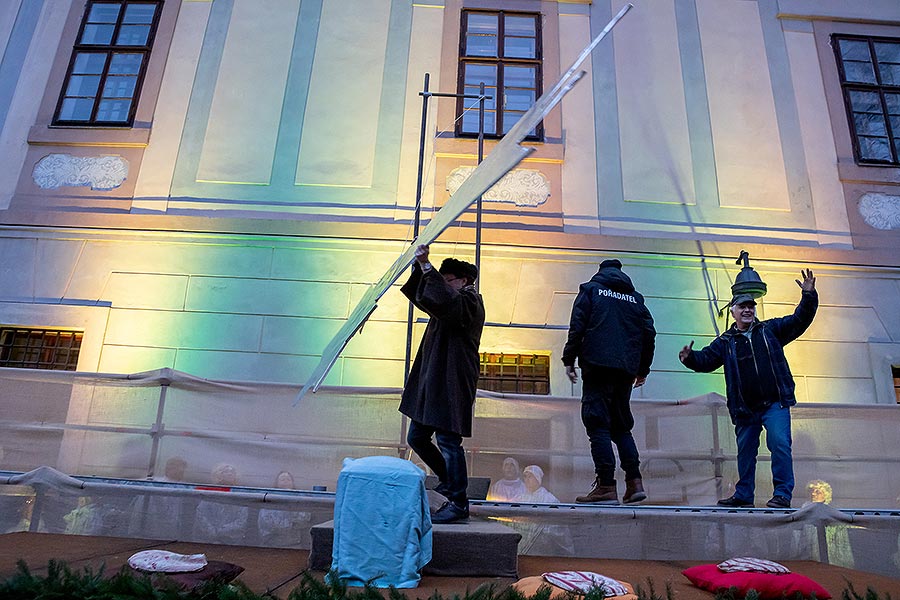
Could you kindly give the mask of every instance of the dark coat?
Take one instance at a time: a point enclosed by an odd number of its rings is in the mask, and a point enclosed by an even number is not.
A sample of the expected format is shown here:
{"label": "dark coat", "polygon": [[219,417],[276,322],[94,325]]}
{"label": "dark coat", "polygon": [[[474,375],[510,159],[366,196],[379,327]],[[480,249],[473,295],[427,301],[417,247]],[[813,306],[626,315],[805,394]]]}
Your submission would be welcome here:
{"label": "dark coat", "polygon": [[656,333],[650,311],[645,305],[643,296],[636,292],[630,278],[617,267],[606,267],[599,270],[590,281],[581,285],[572,310],[567,342],[563,351],[562,362],[567,366],[573,366],[577,357],[580,367],[604,367],[620,370],[633,377],[644,377],[648,375],[654,354]]}
{"label": "dark coat", "polygon": [[[773,379],[776,397],[770,401],[777,401],[784,407],[796,405],[795,384],[782,348],[801,335],[811,324],[818,306],[818,293],[813,290],[808,292],[802,292],[801,300],[792,315],[755,322],[751,327],[751,339],[759,341],[753,344],[753,361],[757,369]],[[741,382],[742,371],[739,366],[737,346],[741,334],[734,325],[730,329],[717,337],[704,349],[690,352],[683,362],[687,368],[700,372],[710,372],[724,365],[727,404],[732,421],[736,423],[753,416],[753,410],[743,398],[743,391],[750,382]]]}
{"label": "dark coat", "polygon": [[399,409],[401,413],[422,424],[468,437],[472,434],[473,409],[479,375],[480,356],[478,351],[485,318],[483,299],[473,286],[467,286],[458,292],[448,285],[436,268],[425,272],[415,262],[410,278],[400,289],[417,308],[428,314],[430,318],[409,375]]}

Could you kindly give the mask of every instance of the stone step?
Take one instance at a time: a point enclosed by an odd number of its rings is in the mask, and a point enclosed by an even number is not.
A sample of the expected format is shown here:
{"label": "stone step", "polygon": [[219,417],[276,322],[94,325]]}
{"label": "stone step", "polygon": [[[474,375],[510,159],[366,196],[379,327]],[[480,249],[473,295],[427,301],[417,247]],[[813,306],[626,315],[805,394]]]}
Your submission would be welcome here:
{"label": "stone step", "polygon": [[[517,578],[517,549],[521,535],[514,530],[495,521],[471,517],[467,522],[444,525],[433,525],[433,542],[432,559],[423,569],[423,574],[443,576],[502,577]],[[334,535],[334,520],[314,525],[311,529],[312,546],[309,556],[309,569],[327,571],[331,566]]]}

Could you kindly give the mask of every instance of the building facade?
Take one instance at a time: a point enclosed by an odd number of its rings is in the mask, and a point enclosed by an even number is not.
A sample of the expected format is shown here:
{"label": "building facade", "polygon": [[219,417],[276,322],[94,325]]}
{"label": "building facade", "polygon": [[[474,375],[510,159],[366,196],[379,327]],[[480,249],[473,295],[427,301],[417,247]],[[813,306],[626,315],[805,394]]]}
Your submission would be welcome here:
{"label": "building facade", "polygon": [[[486,84],[485,153],[625,4],[614,0],[10,0],[0,7],[0,318],[8,348],[4,365],[125,373],[168,367],[207,378],[303,383],[356,301],[413,240],[424,75],[431,91],[472,94]],[[690,374],[677,360],[678,349],[693,338],[701,346],[728,325],[716,312],[728,301],[741,249],[770,287],[759,308],[763,318],[788,314],[800,297],[794,280],[807,266],[817,274],[822,306],[813,327],[788,349],[800,402],[896,403],[900,339],[900,9],[894,0],[641,0],[590,57],[584,78],[526,142],[537,150],[485,196],[480,263],[488,323],[482,341],[486,373],[504,381],[541,379],[534,392],[577,396],[559,361],[574,294],[603,258],[619,258],[647,300],[659,333],[653,371],[639,396],[660,399],[686,398],[725,389],[721,374]],[[426,222],[477,163],[477,106],[472,100],[431,97],[426,122],[421,217]],[[332,385],[398,387],[403,383],[408,305],[396,288],[387,293],[362,332],[353,338],[325,382]],[[433,256],[474,257],[474,215],[466,214],[433,245]],[[417,314],[414,339],[425,327]]]}

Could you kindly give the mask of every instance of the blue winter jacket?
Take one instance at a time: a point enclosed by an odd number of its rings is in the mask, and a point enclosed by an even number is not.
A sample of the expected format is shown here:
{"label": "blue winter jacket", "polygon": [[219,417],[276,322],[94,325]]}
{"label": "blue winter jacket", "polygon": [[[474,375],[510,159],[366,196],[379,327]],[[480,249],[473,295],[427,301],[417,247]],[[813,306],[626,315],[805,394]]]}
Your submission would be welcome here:
{"label": "blue winter jacket", "polygon": [[[800,336],[812,322],[818,306],[818,293],[813,290],[802,292],[801,300],[792,315],[755,322],[751,327],[751,336],[761,335],[768,352],[768,357],[758,357],[757,369],[771,369],[775,379],[780,405],[787,408],[796,404],[795,383],[783,351],[783,347]],[[697,372],[710,372],[724,365],[727,404],[732,421],[736,423],[752,416],[753,412],[747,407],[742,396],[740,376],[736,352],[736,340],[741,334],[734,325],[701,350],[693,351],[683,361],[685,366]]]}

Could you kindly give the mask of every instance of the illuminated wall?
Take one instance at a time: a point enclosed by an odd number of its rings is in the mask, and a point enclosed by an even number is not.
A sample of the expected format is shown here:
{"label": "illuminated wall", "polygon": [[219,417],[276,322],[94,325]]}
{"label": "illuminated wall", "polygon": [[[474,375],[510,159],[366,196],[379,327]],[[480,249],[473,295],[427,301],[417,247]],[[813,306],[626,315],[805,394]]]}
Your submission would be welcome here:
{"label": "illuminated wall", "polygon": [[[0,166],[0,323],[85,328],[83,370],[136,371],[167,366],[206,377],[302,382],[366,286],[377,279],[409,242],[414,201],[423,73],[431,73],[431,90],[455,91],[460,9],[472,5],[464,0],[227,0],[166,2],[136,121],[132,130],[104,131],[49,127],[85,1],[13,0],[0,7],[0,146],[6,158]],[[644,0],[589,60],[586,77],[545,122],[547,138],[504,184],[505,198],[486,198],[482,287],[488,311],[483,351],[552,351],[554,394],[576,394],[558,363],[574,293],[603,258],[619,257],[648,301],[660,332],[654,373],[639,394],[651,398],[682,398],[724,389],[720,374],[690,374],[677,362],[677,350],[691,338],[702,344],[716,334],[710,297],[726,302],[740,249],[748,249],[771,291],[760,307],[763,317],[787,314],[799,296],[794,279],[805,265],[817,271],[823,306],[812,328],[788,349],[801,400],[864,403],[893,401],[889,365],[900,363],[900,263],[897,259],[898,169],[855,166],[828,37],[835,30],[900,37],[900,8],[893,2],[806,2],[799,0]],[[400,386],[404,365],[406,303],[392,289],[364,330],[348,347],[326,382],[347,385]],[[477,5],[543,13],[544,84],[550,84],[623,3],[618,0],[585,3],[497,1]],[[34,167],[52,152],[88,159],[117,156],[128,169],[122,185],[106,192],[57,177],[57,187],[37,185]],[[454,175],[476,163],[474,141],[427,135],[424,217],[443,205]],[[474,256],[472,227],[458,225],[442,236],[434,255]],[[453,101],[432,99],[428,133],[452,131]],[[886,220],[875,221],[858,206],[865,193],[886,196]]]}

